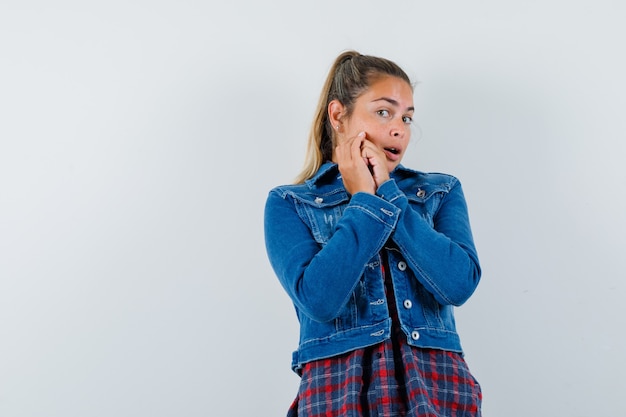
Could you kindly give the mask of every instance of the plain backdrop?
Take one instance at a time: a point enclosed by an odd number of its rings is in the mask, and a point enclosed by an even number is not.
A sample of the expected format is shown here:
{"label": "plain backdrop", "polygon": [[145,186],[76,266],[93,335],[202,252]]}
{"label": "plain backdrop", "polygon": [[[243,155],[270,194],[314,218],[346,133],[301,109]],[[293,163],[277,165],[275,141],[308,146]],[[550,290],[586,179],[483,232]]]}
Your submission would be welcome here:
{"label": "plain backdrop", "polygon": [[189,0],[29,1],[3,0],[0,6],[0,417],[283,416],[297,391],[298,379],[289,366],[299,335],[295,313],[266,259],[262,225],[264,201],[271,186],[291,182],[303,164],[306,137],[321,85],[334,58],[346,48],[389,58],[400,64],[415,81],[416,131],[404,164],[420,170],[446,172],[460,177],[467,197],[474,234],[484,272],[477,293],[455,312],[468,363],[483,387],[485,417],[622,416],[626,341],[624,321],[626,224],[625,126],[626,100],[626,3],[606,0],[477,1],[193,1]]}

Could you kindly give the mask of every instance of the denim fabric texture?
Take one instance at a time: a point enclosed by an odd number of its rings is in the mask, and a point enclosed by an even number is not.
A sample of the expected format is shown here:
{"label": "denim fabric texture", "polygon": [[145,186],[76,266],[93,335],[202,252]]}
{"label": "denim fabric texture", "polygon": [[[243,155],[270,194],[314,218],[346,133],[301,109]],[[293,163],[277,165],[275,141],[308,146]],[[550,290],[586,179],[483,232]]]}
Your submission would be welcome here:
{"label": "denim fabric texture", "polygon": [[390,175],[390,179],[378,188],[376,195],[360,192],[350,196],[344,187],[337,165],[329,162],[324,164],[316,174],[304,184],[279,186],[270,191],[265,206],[265,238],[268,257],[279,280],[293,302],[300,325],[299,345],[293,356],[292,369],[297,372],[305,363],[378,343],[391,338],[391,318],[385,295],[382,267],[383,256],[387,256],[397,306],[400,326],[409,344],[420,347],[463,352],[455,324],[453,308],[462,304],[473,294],[480,279],[481,271],[472,236],[466,203],[460,182],[451,175],[418,172],[399,165]]}

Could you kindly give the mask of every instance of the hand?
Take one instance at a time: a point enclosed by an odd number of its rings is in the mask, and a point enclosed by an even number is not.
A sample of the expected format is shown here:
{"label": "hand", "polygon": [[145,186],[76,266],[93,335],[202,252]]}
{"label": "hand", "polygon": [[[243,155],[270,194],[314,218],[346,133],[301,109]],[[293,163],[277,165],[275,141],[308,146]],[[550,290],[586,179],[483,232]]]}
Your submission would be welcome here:
{"label": "hand", "polygon": [[340,141],[335,150],[335,155],[344,184],[348,192],[353,195],[358,192],[366,192],[374,195],[379,185],[386,181],[389,177],[385,163],[385,156],[383,152],[374,145],[371,141],[367,140],[365,132],[361,132],[357,136]]}
{"label": "hand", "polygon": [[361,154],[368,166],[375,183],[375,188],[378,189],[378,187],[390,178],[386,161],[387,161],[385,153],[377,146],[369,140],[365,139],[362,146],[362,150]]}

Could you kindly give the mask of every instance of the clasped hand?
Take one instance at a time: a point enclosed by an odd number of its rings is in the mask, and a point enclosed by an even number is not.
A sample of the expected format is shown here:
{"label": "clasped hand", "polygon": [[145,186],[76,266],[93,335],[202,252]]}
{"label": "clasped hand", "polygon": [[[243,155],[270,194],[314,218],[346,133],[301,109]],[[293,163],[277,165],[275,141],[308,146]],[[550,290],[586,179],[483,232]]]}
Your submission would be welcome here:
{"label": "clasped hand", "polygon": [[335,158],[339,168],[346,190],[352,195],[358,192],[366,192],[374,195],[379,186],[389,179],[389,175],[384,152],[368,139],[365,132],[361,132],[357,136],[341,140],[335,150]]}

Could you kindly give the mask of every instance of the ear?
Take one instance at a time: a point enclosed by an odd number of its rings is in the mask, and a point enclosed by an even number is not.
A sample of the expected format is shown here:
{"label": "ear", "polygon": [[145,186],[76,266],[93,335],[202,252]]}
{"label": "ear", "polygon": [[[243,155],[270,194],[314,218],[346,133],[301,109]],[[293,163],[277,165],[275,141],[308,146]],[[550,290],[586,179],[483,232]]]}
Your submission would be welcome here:
{"label": "ear", "polygon": [[340,125],[345,114],[345,106],[336,99],[330,102],[328,106],[328,117],[331,124],[333,128],[333,130],[338,129]]}

